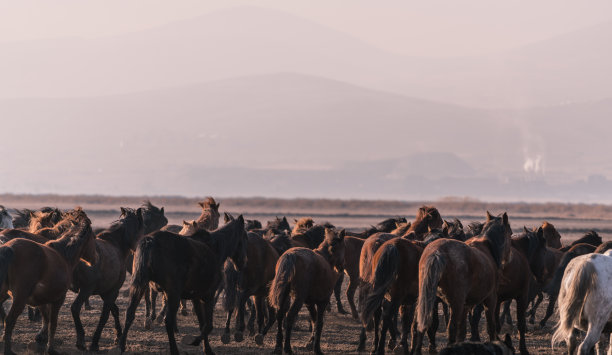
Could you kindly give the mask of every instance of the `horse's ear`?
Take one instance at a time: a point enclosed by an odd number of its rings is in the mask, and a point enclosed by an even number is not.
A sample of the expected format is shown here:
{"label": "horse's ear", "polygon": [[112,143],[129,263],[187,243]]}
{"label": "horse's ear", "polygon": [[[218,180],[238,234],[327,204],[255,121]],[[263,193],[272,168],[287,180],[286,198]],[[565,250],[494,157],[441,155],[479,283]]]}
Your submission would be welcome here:
{"label": "horse's ear", "polygon": [[240,223],[244,224],[244,218],[242,214],[240,214],[237,219]]}
{"label": "horse's ear", "polygon": [[297,223],[298,221],[298,219],[294,219],[294,222]]}
{"label": "horse's ear", "polygon": [[195,229],[198,229],[198,224],[196,220],[193,220],[191,224]]}
{"label": "horse's ear", "polygon": [[143,222],[143,212],[142,208],[138,208],[136,212],[137,212],[137,214],[138,218],[141,223]]}
{"label": "horse's ear", "polygon": [[545,239],[543,233],[543,228],[541,227],[539,227],[536,232],[537,237],[540,239],[545,242]]}
{"label": "horse's ear", "polygon": [[345,234],[345,229],[343,229],[339,231],[338,234],[338,239],[343,240],[344,240]]}
{"label": "horse's ear", "polygon": [[505,224],[509,224],[508,220],[508,216],[506,212],[504,212],[502,217],[503,219],[503,223]]}
{"label": "horse's ear", "polygon": [[190,223],[185,220],[183,220],[183,225],[189,225]]}
{"label": "horse's ear", "polygon": [[288,223],[286,216],[284,216],[282,221],[286,223]]}
{"label": "horse's ear", "polygon": [[127,211],[124,207],[120,207],[121,214],[123,215],[127,213]]}
{"label": "horse's ear", "polygon": [[524,226],[524,231],[525,233],[529,233],[530,231],[526,228],[528,227]]}
{"label": "horse's ear", "polygon": [[442,232],[447,238],[449,235],[449,229],[450,229],[449,225],[447,221],[444,221],[443,225],[442,226]]}
{"label": "horse's ear", "polygon": [[489,211],[486,211],[486,218],[487,222],[493,219],[493,218]]}
{"label": "horse's ear", "polygon": [[218,210],[220,206],[220,202],[215,205],[215,209]]}
{"label": "horse's ear", "polygon": [[164,215],[164,207],[161,207],[160,211],[162,215],[163,213]]}
{"label": "horse's ear", "polygon": [[463,229],[463,226],[461,222],[458,218],[455,218],[454,221],[455,224],[459,226],[459,228]]}
{"label": "horse's ear", "polygon": [[205,206],[204,202],[203,201],[199,201],[201,202],[198,202],[198,205],[202,208],[206,207]]}

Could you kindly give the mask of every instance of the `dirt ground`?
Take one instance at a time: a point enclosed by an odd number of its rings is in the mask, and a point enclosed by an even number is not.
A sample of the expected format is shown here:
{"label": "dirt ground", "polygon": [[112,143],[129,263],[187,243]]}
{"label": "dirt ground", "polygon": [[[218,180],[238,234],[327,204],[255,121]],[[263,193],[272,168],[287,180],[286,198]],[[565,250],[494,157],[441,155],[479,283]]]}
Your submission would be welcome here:
{"label": "dirt ground", "polygon": [[[322,340],[322,351],[329,354],[339,354],[356,353],[360,325],[348,315],[337,314],[335,304],[330,312],[326,314]],[[128,354],[155,353],[168,353],[167,336],[163,324],[155,323],[153,329],[148,331],[143,328],[144,312],[144,302],[142,302],[136,315],[136,320],[130,331],[127,346]],[[274,347],[275,325],[265,339],[264,346],[257,346],[252,337],[245,336],[245,340],[240,343],[233,341],[229,344],[222,344],[220,339],[225,321],[225,315],[219,304],[215,313],[214,326],[211,336],[211,344],[216,354],[252,354],[271,353]],[[61,311],[58,326],[57,339],[60,344],[57,350],[67,354],[82,354],[75,346],[76,339],[73,322],[69,307],[76,294],[69,292],[66,303]],[[527,345],[531,354],[561,354],[564,348],[551,349],[550,340],[554,325],[558,319],[555,314],[544,329],[537,329],[534,325],[528,324]],[[36,353],[33,342],[40,324],[30,322],[25,313],[19,319],[14,334],[14,350],[18,353]],[[307,320],[307,311],[303,308],[298,321],[300,331],[293,332],[292,343],[296,353],[309,353],[304,348],[310,336]],[[94,296],[90,299],[94,310],[83,310],[81,316],[85,329],[88,345],[97,324],[101,305],[99,298]],[[197,335],[197,320],[191,311],[188,316],[178,316],[179,327],[178,342],[184,335]],[[100,343],[101,353],[116,352],[116,348],[113,343],[114,333],[111,316],[102,335]],[[203,353],[201,347],[188,346],[178,343],[182,353],[193,354]],[[122,324],[127,303],[127,298],[123,292],[118,299]],[[516,346],[518,341],[516,329],[507,325],[502,329],[502,333],[510,333]],[[438,334],[439,349],[446,343],[446,335],[441,329]],[[486,339],[484,319],[482,319],[480,329],[482,338]],[[538,311],[537,320],[542,318],[545,309],[542,305]],[[371,334],[368,333],[368,354],[370,349]],[[344,307],[348,310],[348,303],[343,299]],[[128,278],[123,288],[127,291]],[[11,303],[7,302],[5,309]]]}

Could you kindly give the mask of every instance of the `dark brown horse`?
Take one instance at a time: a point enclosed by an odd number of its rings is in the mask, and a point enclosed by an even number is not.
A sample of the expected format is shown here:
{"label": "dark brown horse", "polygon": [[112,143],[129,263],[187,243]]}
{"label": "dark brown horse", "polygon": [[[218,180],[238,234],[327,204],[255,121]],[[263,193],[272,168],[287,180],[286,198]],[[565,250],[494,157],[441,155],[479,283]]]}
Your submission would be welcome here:
{"label": "dark brown horse", "polygon": [[436,301],[436,293],[450,306],[450,319],[448,325],[448,337],[449,345],[465,339],[465,322],[469,308],[480,303],[485,304],[489,337],[492,341],[496,339],[497,334],[494,318],[494,313],[497,303],[497,289],[499,282],[499,271],[509,259],[511,230],[506,213],[496,217],[491,216],[488,212],[486,222],[480,237],[474,237],[465,243],[449,239],[439,239],[426,246],[419,263],[419,295],[416,309],[417,321],[412,347],[413,353],[420,355],[424,333],[432,323],[432,311]]}
{"label": "dark brown horse", "polygon": [[[274,353],[281,354],[283,351],[288,354],[292,353],[291,342],[291,332],[298,313],[305,303],[310,314],[313,331],[307,349],[313,350],[317,354],[321,354],[320,341],[325,311],[330,299],[333,289],[344,263],[344,230],[338,231],[326,227],[324,241],[314,250],[299,247],[290,249],[281,256],[277,262],[275,276],[270,289],[269,299],[272,306],[277,310],[276,318],[278,329]],[[286,315],[285,332],[283,337],[283,321]]]}
{"label": "dark brown horse", "polygon": [[602,244],[602,239],[598,234],[596,231],[592,230],[588,232],[584,235],[584,236],[574,241],[569,245],[565,246],[559,250],[565,252],[569,250],[574,246],[578,244],[589,244],[594,246],[597,247]]}
{"label": "dark brown horse", "polygon": [[[227,315],[225,331],[222,337],[222,343],[228,344],[230,339],[230,323],[233,311],[237,310],[235,339],[238,343],[243,340],[243,334],[245,327],[244,317],[246,300],[253,295],[257,317],[258,333],[262,335],[266,313],[269,315],[266,299],[269,292],[269,287],[275,275],[275,267],[279,254],[271,242],[254,233],[248,233],[247,264],[239,272],[233,263],[227,261],[224,266],[225,293],[224,304]],[[273,317],[268,317],[268,321],[272,321]],[[255,339],[259,340],[264,338],[260,336]]]}
{"label": "dark brown horse", "polygon": [[0,247],[0,276],[1,294],[8,298],[8,293],[12,295],[13,302],[5,321],[4,354],[13,354],[11,347],[12,334],[17,318],[23,310],[26,304],[38,307],[42,312],[44,321],[41,329],[36,337],[36,341],[40,344],[47,343],[47,351],[51,354],[56,354],[54,341],[59,311],[64,302],[67,291],[72,281],[73,271],[80,259],[85,248],[93,248],[93,234],[89,218],[79,209],[78,221],[76,225],[56,240],[49,241],[43,244],[20,238],[14,239]]}
{"label": "dark brown horse", "polygon": [[116,302],[120,289],[125,280],[127,266],[126,263],[129,255],[134,250],[139,239],[143,236],[144,228],[142,209],[135,210],[122,207],[120,219],[109,228],[97,235],[95,239],[96,249],[96,259],[93,265],[82,260],[75,269],[73,285],[78,294],[71,306],[71,311],[75,325],[77,338],[76,345],[78,349],[85,350],[84,330],[80,317],[81,306],[92,295],[99,295],[103,301],[103,305],[99,322],[91,341],[90,351],[99,351],[99,339],[111,312],[115,321],[116,343],[121,335],[119,312]]}
{"label": "dark brown horse", "polygon": [[215,295],[222,278],[222,266],[229,257],[241,270],[247,260],[247,236],[242,215],[235,220],[212,232],[201,230],[189,237],[185,237],[165,231],[159,231],[144,237],[139,241],[134,258],[134,270],[132,284],[130,288],[130,299],[126,313],[124,329],[119,343],[121,351],[125,351],[128,331],[134,319],[136,309],[150,282],[154,283],[159,291],[163,291],[168,303],[168,308],[165,323],[171,354],[179,354],[174,334],[174,327],[176,323],[176,315],[181,298],[190,299],[191,298],[201,331],[200,335],[191,341],[191,345],[197,345],[203,340],[205,354],[213,354],[209,343],[208,336],[213,327],[212,321]]}
{"label": "dark brown horse", "polygon": [[[529,230],[525,227],[523,233],[517,236],[512,238],[512,246],[509,259],[503,266],[502,272],[503,276],[499,284],[497,309],[495,314],[497,331],[500,331],[501,326],[498,317],[500,304],[508,301],[508,305],[511,300],[515,300],[517,304],[517,319],[519,335],[519,349],[521,354],[528,354],[525,338],[526,326],[526,310],[528,305],[530,285],[535,275],[540,282],[543,274],[541,263],[542,257],[546,250],[546,241],[543,235],[543,228],[540,227],[535,230]],[[472,341],[480,341],[478,329],[482,308],[475,307],[470,323],[472,332]]]}
{"label": "dark brown horse", "polygon": [[562,249],[561,236],[556,229],[550,222],[544,221],[541,226],[548,247],[556,249]]}
{"label": "dark brown horse", "polygon": [[398,225],[402,225],[407,224],[405,217],[394,217],[392,218],[388,218],[382,221],[375,226],[372,226],[363,230],[362,232],[351,232],[347,231],[345,236],[351,236],[360,238],[365,239],[372,235],[372,234],[380,232],[385,233],[389,233],[398,228]]}
{"label": "dark brown horse", "polygon": [[316,225],[302,233],[294,234],[291,235],[292,244],[295,246],[303,247],[311,249],[317,248],[323,241],[325,237],[325,228],[334,228],[334,226],[328,223],[323,225]]}

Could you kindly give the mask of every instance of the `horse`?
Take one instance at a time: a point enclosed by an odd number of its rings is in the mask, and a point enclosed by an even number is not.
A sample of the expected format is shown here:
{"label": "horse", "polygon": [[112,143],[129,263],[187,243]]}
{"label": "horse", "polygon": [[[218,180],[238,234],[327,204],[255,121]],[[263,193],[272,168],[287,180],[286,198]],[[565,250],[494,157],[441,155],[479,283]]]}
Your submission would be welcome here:
{"label": "horse", "polygon": [[145,200],[140,207],[141,212],[143,220],[143,224],[144,228],[143,232],[145,235],[159,230],[168,224],[168,220],[165,214],[164,207],[159,208],[151,203],[150,200]]}
{"label": "horse", "polygon": [[[562,279],[567,267],[571,260],[579,256],[592,253],[596,250],[596,247],[590,244],[584,243],[577,244],[574,244],[563,256],[554,272],[552,280],[550,281],[544,291],[549,294],[548,306],[544,317],[540,322],[540,326],[543,328],[554,312],[554,307],[557,301],[561,287]],[[532,308],[537,309],[537,303]],[[534,309],[533,313],[535,313]]]}
{"label": "horse", "polygon": [[230,342],[230,324],[233,311],[237,308],[235,340],[240,343],[243,339],[243,333],[245,328],[244,319],[245,304],[250,296],[254,297],[258,329],[258,335],[255,339],[260,346],[263,339],[262,333],[264,325],[265,309],[269,315],[268,322],[273,321],[273,316],[268,309],[266,301],[270,284],[274,278],[275,272],[275,267],[279,254],[273,245],[266,239],[254,233],[248,233],[247,262],[239,272],[233,263],[227,261],[224,266],[225,294],[224,305],[227,315],[225,330],[221,338],[224,345]]}
{"label": "horse", "polygon": [[260,229],[262,228],[262,224],[259,220],[255,219],[250,220],[248,219],[246,220],[245,221],[245,229],[248,231],[255,229]]}
{"label": "horse", "polygon": [[[359,261],[359,274],[360,282],[358,287],[359,291],[359,300],[360,306],[364,304],[368,296],[369,288],[368,283],[363,280],[370,280],[371,265],[373,257],[380,246],[388,240],[402,236],[408,239],[414,239],[423,238],[425,234],[418,236],[416,231],[426,233],[431,229],[442,227],[443,221],[437,209],[431,206],[423,206],[418,209],[415,221],[413,223],[409,222],[398,222],[397,228],[390,233],[376,233],[367,238],[362,246]],[[374,317],[375,334],[378,334],[378,328],[380,312],[375,312]],[[391,343],[395,343],[395,327],[391,327]],[[365,347],[365,340],[359,342],[358,351],[362,351]],[[367,323],[362,325],[363,329],[367,327]],[[345,267],[350,268],[353,266],[346,266]]]}
{"label": "horse", "polygon": [[197,223],[201,225],[203,229],[210,231],[217,229],[219,225],[219,217],[220,219],[219,209],[220,203],[216,203],[213,197],[207,197],[204,201],[198,202],[202,209],[201,215],[196,219]]}
{"label": "horse", "polygon": [[484,223],[476,221],[469,223],[466,229],[465,235],[467,240],[480,235],[484,226]]}
{"label": "horse", "polygon": [[541,227],[548,247],[556,249],[560,249],[563,247],[561,241],[561,236],[556,229],[553,224],[543,220]]}
{"label": "horse", "polygon": [[36,337],[37,344],[47,343],[46,349],[49,354],[57,354],[55,347],[55,335],[59,311],[64,302],[67,291],[71,283],[73,272],[83,253],[86,248],[93,248],[93,233],[91,229],[91,222],[84,212],[79,207],[78,221],[75,227],[64,233],[59,239],[40,244],[27,239],[17,238],[9,241],[0,247],[0,292],[5,300],[10,292],[13,302],[5,320],[4,354],[15,354],[11,349],[12,341],[12,334],[17,318],[21,313],[26,304],[38,307],[43,315],[43,325]]}
{"label": "horse", "polygon": [[291,235],[295,235],[304,233],[315,225],[314,220],[310,217],[301,217],[303,218],[293,220],[295,221],[294,229],[293,227],[291,234]]}
{"label": "horse", "polygon": [[[323,318],[337,279],[343,267],[344,259],[344,230],[336,231],[335,229],[325,228],[325,240],[314,250],[308,248],[298,247],[290,249],[281,256],[277,262],[274,279],[270,288],[269,299],[270,303],[276,310],[276,320],[278,328],[274,353],[292,353],[291,342],[291,333],[297,315],[304,303],[307,307],[311,318],[313,331],[309,342],[305,348],[312,350],[317,354],[322,354],[320,346],[320,339],[323,326]],[[283,337],[283,321],[286,316],[285,334]],[[264,334],[268,329],[264,329]]]}
{"label": "horse", "polygon": [[91,341],[90,351],[99,351],[99,339],[111,312],[115,322],[116,342],[118,342],[121,332],[119,312],[116,302],[120,289],[125,281],[127,261],[131,251],[135,250],[137,241],[144,235],[144,227],[143,210],[140,208],[136,210],[122,207],[120,219],[112,224],[110,228],[98,234],[95,239],[96,251],[96,260],[94,265],[82,260],[75,269],[73,286],[78,293],[71,306],[71,311],[75,326],[77,338],[76,347],[81,350],[85,350],[84,330],[80,317],[81,306],[92,295],[99,295],[103,301],[103,305],[99,322]]}
{"label": "horse", "polygon": [[293,245],[307,248],[314,249],[318,247],[325,238],[325,228],[335,228],[330,224],[325,224],[323,225],[315,225],[311,228],[301,233],[291,235],[291,240]]}
{"label": "horse", "polygon": [[222,277],[221,273],[224,262],[229,258],[234,262],[238,269],[242,269],[247,260],[247,236],[244,226],[244,219],[241,214],[235,220],[212,232],[200,230],[188,238],[170,232],[160,231],[147,235],[138,242],[134,258],[134,270],[124,327],[119,343],[120,351],[125,352],[129,328],[133,322],[136,309],[150,282],[154,283],[159,291],[163,291],[168,303],[168,309],[165,322],[171,354],[179,354],[174,334],[174,327],[176,323],[176,315],[181,298],[191,299],[201,330],[200,335],[188,343],[198,345],[203,341],[205,354],[214,354],[207,338],[213,326],[212,320],[214,305],[214,296]]}
{"label": "horse", "polygon": [[497,304],[497,288],[500,281],[498,274],[510,257],[510,237],[512,233],[507,214],[494,217],[488,212],[481,236],[475,237],[464,243],[450,239],[439,239],[426,246],[419,262],[419,293],[416,310],[417,324],[414,331],[412,347],[412,353],[420,355],[424,332],[430,327],[432,319],[432,310],[436,300],[436,291],[450,307],[450,319],[448,325],[448,343],[452,344],[465,339],[465,323],[468,307],[484,302],[490,340],[495,341],[497,334],[493,313]]}
{"label": "horse", "polygon": [[14,228],[12,218],[4,206],[0,205],[0,230],[5,229],[12,229]]}
{"label": "horse", "polygon": [[357,238],[365,239],[375,233],[380,232],[385,233],[389,233],[396,229],[400,225],[407,224],[406,218],[402,217],[395,217],[391,218],[388,218],[382,221],[375,226],[372,226],[363,230],[362,232],[351,232],[347,231],[345,236],[359,237]]}
{"label": "horse", "polygon": [[503,342],[498,340],[484,343],[468,341],[454,344],[445,348],[440,351],[439,355],[514,355],[515,352],[510,335],[506,334]]}
{"label": "horse", "polygon": [[584,235],[584,236],[576,240],[569,245],[564,247],[560,249],[562,252],[565,252],[575,245],[580,244],[588,244],[592,245],[596,247],[602,244],[602,239],[598,234],[596,231],[592,230],[588,232]]}
{"label": "horse", "polygon": [[48,227],[52,227],[62,220],[63,216],[62,211],[57,208],[46,207],[38,211],[30,212],[30,219],[28,227],[28,232],[34,233],[38,230],[42,228]]}
{"label": "horse", "polygon": [[607,251],[603,254],[590,254],[579,256],[571,260],[567,266],[562,280],[559,296],[559,313],[560,319],[556,330],[552,338],[553,346],[563,340],[567,343],[568,354],[573,354],[576,349],[578,330],[586,331],[586,337],[577,349],[579,354],[584,355],[589,354],[594,345],[598,342],[603,332],[610,333],[611,328],[610,320],[612,313],[612,251]]}
{"label": "horse", "polygon": [[[501,304],[505,302],[509,307],[509,302],[515,300],[517,304],[517,323],[519,334],[519,350],[521,354],[529,354],[525,341],[526,321],[525,313],[528,305],[530,285],[533,278],[533,273],[542,278],[541,263],[541,259],[546,247],[546,241],[543,235],[543,227],[535,230],[529,230],[525,227],[523,233],[511,239],[511,245],[510,256],[507,262],[503,265],[502,272],[502,276],[497,293],[498,297],[497,308],[495,312],[496,325],[498,332],[501,327],[499,320],[499,308]],[[478,326],[482,310],[480,307],[475,307],[470,321],[472,338],[473,341],[480,341],[479,337]]]}

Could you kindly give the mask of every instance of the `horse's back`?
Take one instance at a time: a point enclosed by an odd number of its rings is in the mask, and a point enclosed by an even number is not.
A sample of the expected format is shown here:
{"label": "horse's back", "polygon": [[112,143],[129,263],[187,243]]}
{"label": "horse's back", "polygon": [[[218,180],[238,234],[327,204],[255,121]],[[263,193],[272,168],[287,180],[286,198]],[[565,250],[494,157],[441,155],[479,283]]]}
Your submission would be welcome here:
{"label": "horse's back", "polygon": [[365,240],[362,246],[360,254],[359,263],[359,274],[361,279],[364,280],[369,279],[370,272],[370,268],[372,263],[372,259],[379,248],[383,244],[389,240],[399,237],[397,235],[389,233],[384,233],[380,232],[372,235]]}
{"label": "horse's back", "polygon": [[277,267],[286,260],[291,259],[295,261],[294,269],[295,273],[292,283],[292,290],[296,293],[305,296],[306,303],[312,303],[321,302],[329,299],[333,290],[337,277],[326,259],[311,249],[302,247],[295,247],[290,249],[282,255],[277,264]]}

